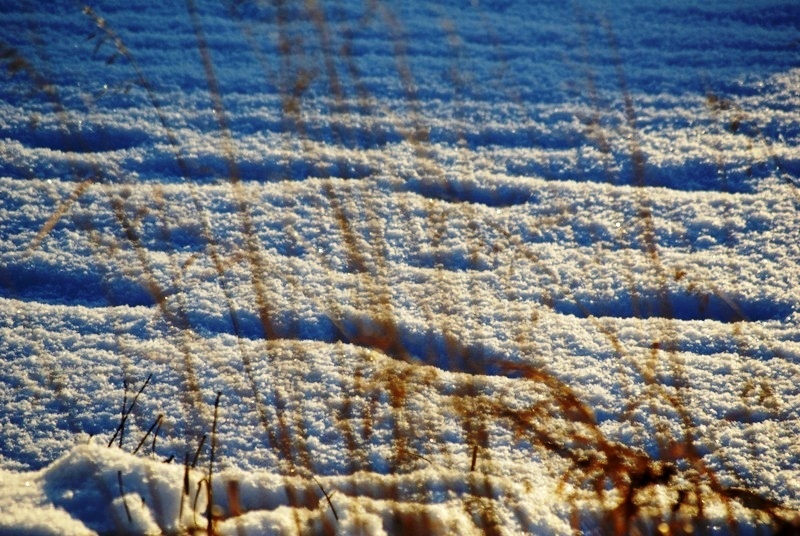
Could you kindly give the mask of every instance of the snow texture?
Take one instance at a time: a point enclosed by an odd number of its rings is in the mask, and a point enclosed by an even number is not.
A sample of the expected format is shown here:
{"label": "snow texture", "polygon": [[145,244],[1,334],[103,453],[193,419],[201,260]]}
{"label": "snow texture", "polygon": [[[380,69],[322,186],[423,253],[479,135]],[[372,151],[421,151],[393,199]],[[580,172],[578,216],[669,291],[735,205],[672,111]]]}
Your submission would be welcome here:
{"label": "snow texture", "polygon": [[800,530],[800,43],[800,6],[795,2],[414,1],[206,2],[0,2],[0,534],[319,534],[569,534],[794,533]]}

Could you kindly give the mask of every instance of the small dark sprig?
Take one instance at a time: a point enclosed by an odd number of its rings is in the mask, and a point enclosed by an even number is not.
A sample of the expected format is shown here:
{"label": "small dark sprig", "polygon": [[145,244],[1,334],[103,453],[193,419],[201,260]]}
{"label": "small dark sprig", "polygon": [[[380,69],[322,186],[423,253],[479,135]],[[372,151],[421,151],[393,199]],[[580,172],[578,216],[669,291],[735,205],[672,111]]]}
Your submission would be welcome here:
{"label": "small dark sprig", "polygon": [[111,439],[109,440],[108,447],[110,447],[119,436],[119,445],[122,449],[122,440],[123,438],[125,425],[128,418],[134,408],[138,398],[147,386],[153,377],[152,373],[148,375],[146,380],[134,397],[130,405],[126,409],[125,405],[127,402],[127,381],[124,382],[125,388],[125,396],[123,402],[123,407],[119,425]]}

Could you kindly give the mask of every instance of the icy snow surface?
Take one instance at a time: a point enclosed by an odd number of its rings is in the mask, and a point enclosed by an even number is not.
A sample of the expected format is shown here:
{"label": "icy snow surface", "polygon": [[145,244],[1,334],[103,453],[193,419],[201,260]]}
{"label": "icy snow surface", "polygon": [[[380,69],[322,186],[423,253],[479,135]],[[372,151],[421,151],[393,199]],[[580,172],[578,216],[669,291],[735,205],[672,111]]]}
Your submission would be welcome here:
{"label": "icy snow surface", "polygon": [[188,533],[195,529],[223,534],[510,534],[741,533],[800,531],[800,191],[800,6],[795,2],[573,2],[199,1],[175,2],[0,2],[0,532],[5,534]]}

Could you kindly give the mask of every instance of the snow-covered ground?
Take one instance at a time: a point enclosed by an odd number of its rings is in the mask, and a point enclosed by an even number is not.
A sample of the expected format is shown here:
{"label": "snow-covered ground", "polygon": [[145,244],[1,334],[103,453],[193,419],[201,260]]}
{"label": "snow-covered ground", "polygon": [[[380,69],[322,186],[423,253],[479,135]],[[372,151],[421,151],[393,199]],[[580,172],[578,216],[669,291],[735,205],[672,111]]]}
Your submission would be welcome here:
{"label": "snow-covered ground", "polygon": [[0,2],[0,534],[189,533],[196,529],[221,534],[321,533],[368,534],[772,533],[800,532],[800,8],[796,2],[575,2],[197,1],[185,2]]}

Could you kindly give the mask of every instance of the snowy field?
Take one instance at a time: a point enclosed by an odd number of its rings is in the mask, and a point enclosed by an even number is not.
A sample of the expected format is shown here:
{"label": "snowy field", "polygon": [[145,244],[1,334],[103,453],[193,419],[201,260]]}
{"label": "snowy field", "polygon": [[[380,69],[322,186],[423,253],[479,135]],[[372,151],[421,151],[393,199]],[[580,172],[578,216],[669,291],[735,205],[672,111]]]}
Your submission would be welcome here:
{"label": "snowy field", "polygon": [[150,2],[0,2],[0,533],[5,534],[759,534],[800,534],[800,5],[793,1],[680,2],[501,1],[391,2],[385,0]]}

